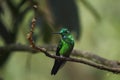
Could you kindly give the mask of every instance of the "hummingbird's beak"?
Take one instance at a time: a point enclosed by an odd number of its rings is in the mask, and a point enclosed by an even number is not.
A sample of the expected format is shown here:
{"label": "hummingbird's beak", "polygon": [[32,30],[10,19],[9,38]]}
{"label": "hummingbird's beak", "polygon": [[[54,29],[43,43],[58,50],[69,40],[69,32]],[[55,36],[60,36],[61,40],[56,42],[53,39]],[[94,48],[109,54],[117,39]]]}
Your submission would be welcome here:
{"label": "hummingbird's beak", "polygon": [[54,34],[61,34],[57,32],[55,33],[51,33]]}

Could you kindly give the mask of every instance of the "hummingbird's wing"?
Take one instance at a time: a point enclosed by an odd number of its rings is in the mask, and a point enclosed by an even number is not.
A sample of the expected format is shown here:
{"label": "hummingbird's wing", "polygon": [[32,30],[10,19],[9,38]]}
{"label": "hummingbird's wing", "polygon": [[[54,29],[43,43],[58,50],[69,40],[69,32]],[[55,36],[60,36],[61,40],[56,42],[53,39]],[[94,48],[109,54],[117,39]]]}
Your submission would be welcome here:
{"label": "hummingbird's wing", "polygon": [[[53,67],[51,71],[51,75],[55,74],[53,75],[55,75],[61,66],[64,62],[60,60],[55,59],[55,61]],[[60,53],[59,52],[62,47],[63,44],[62,43],[60,39],[56,52],[56,55],[59,56],[60,56]]]}
{"label": "hummingbird's wing", "polygon": [[60,53],[59,52],[62,47],[63,44],[61,40],[60,39],[58,46],[57,45],[56,55],[59,56],[60,56]]}

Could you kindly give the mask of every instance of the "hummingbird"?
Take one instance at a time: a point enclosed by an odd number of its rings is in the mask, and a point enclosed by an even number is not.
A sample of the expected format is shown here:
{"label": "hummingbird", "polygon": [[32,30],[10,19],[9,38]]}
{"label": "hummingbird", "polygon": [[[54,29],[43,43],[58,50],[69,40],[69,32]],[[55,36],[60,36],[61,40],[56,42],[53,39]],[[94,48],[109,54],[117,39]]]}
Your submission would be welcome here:
{"label": "hummingbird", "polygon": [[[61,56],[65,57],[69,57],[71,52],[72,52],[74,45],[74,39],[70,32],[67,28],[63,28],[59,31],[61,32],[55,33],[53,34],[57,34],[61,35],[61,38],[59,42],[56,50],[56,55],[59,56],[63,57]],[[61,67],[61,66],[65,64],[66,61],[62,60],[55,59],[55,61],[53,67],[51,71],[51,75],[55,75]]]}

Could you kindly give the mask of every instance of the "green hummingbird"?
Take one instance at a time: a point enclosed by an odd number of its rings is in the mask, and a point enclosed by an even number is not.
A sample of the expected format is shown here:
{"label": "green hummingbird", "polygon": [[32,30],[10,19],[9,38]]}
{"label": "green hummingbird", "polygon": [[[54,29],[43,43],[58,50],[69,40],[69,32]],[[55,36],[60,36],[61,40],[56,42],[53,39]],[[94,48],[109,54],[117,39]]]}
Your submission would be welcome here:
{"label": "green hummingbird", "polygon": [[[61,56],[62,58],[62,56],[67,57],[69,57],[72,50],[73,50],[74,44],[74,39],[69,30],[65,28],[62,28],[60,31],[60,32],[54,34],[60,34],[61,36],[61,38],[57,47],[56,54],[57,56]],[[51,75],[55,75],[58,71],[60,67],[64,64],[65,64],[66,61],[62,60],[55,59],[55,61],[53,67],[51,71]]]}

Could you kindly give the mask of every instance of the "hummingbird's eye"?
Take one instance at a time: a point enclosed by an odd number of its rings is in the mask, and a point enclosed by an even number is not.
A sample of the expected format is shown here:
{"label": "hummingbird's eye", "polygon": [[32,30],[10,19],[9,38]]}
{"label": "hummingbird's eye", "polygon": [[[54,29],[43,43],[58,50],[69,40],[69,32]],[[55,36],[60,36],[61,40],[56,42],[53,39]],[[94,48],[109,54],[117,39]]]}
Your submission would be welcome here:
{"label": "hummingbird's eye", "polygon": [[66,33],[71,33],[68,31],[66,31]]}
{"label": "hummingbird's eye", "polygon": [[61,29],[60,33],[62,34],[66,34],[70,33],[68,30],[63,28],[64,29]]}

